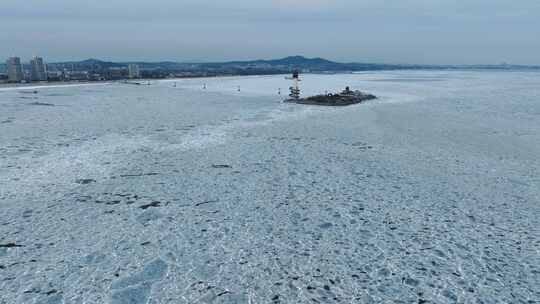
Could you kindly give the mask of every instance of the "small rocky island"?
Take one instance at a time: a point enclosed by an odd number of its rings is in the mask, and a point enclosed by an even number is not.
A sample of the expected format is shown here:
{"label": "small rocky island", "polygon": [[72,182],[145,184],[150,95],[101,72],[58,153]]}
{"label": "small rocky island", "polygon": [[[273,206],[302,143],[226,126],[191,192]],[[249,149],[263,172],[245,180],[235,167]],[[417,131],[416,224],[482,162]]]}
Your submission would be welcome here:
{"label": "small rocky island", "polygon": [[346,89],[340,93],[333,94],[319,95],[303,98],[295,98],[293,96],[285,101],[294,103],[310,105],[333,106],[345,106],[362,103],[362,102],[378,98],[375,95],[364,93],[358,90],[354,91],[350,90],[348,86]]}
{"label": "small rocky island", "polygon": [[300,79],[298,71],[294,71],[292,77],[286,79],[293,80],[293,85],[289,88],[290,90],[289,98],[285,100],[285,102],[309,105],[332,106],[346,106],[361,103],[365,101],[372,100],[378,98],[374,95],[365,93],[357,90],[353,91],[347,86],[341,93],[318,95],[304,98],[300,98],[300,89],[299,85]]}

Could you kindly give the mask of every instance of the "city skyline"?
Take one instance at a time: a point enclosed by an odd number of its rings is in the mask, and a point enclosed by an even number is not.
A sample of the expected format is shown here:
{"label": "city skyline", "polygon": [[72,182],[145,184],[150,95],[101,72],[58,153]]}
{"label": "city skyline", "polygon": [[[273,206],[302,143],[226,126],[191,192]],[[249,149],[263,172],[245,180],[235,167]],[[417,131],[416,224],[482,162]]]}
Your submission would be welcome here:
{"label": "city skyline", "polygon": [[51,62],[97,58],[110,61],[150,61],[203,62],[278,58],[296,54],[303,54],[309,57],[321,57],[342,62],[402,63],[419,64],[497,64],[505,62],[513,64],[540,65],[540,41],[534,37],[540,36],[540,3],[533,0],[525,0],[517,4],[504,1],[473,0],[462,3],[446,0],[435,3],[417,0],[395,2],[368,0],[363,1],[341,0],[294,1],[280,0],[254,2],[245,0],[234,0],[223,3],[189,0],[184,1],[160,0],[151,3],[122,0],[111,0],[104,6],[82,1],[52,0],[45,6],[37,0],[21,1],[6,0],[0,11],[0,25],[11,30],[0,32],[0,59],[16,55],[27,59],[38,53]]}
{"label": "city skyline", "polygon": [[[0,67],[4,64],[11,58],[19,58],[23,67],[28,65],[31,69],[33,59],[38,58],[42,59],[45,66],[48,64],[61,64],[73,62],[74,63],[89,61],[93,61],[107,63],[113,63],[125,65],[128,69],[130,64],[152,64],[167,63],[190,64],[235,63],[242,63],[260,61],[271,61],[289,58],[297,57],[309,59],[316,59],[327,60],[335,63],[354,64],[364,64],[385,65],[406,66],[447,67],[471,67],[480,66],[493,67],[502,66],[531,67],[535,68],[540,67],[540,63],[536,64],[518,63],[504,61],[489,63],[467,63],[461,64],[453,63],[428,63],[424,64],[413,62],[376,62],[364,60],[365,61],[343,60],[334,60],[330,58],[318,56],[309,56],[290,54],[282,57],[278,56],[270,57],[250,57],[243,59],[234,58],[225,60],[175,60],[171,59],[153,60],[138,60],[126,58],[114,59],[109,59],[97,56],[90,55],[86,57],[68,59],[46,60],[47,58],[37,55],[26,57],[16,55],[12,55],[5,57],[0,57]],[[0,73],[3,71],[0,68]]]}
{"label": "city skyline", "polygon": [[431,70],[435,69],[454,70],[475,70],[479,69],[490,70],[540,70],[540,66],[502,64],[496,65],[425,65],[362,63],[343,63],[331,61],[321,58],[308,58],[301,56],[291,56],[279,59],[204,63],[154,62],[110,62],[91,59],[81,61],[44,63],[43,58],[35,56],[27,63],[22,63],[20,57],[12,57],[7,60],[5,65],[0,64],[0,83],[38,82],[89,81],[122,80],[146,78],[151,79],[180,78],[223,76],[259,75],[287,74],[296,71],[307,73],[330,73],[389,70]]}

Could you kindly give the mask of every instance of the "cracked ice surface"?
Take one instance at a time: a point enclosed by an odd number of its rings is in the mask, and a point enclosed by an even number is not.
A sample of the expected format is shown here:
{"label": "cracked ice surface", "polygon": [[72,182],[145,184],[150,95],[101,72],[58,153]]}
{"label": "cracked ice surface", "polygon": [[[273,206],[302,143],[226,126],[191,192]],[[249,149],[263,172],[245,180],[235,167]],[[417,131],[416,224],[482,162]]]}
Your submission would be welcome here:
{"label": "cracked ice surface", "polygon": [[277,89],[289,86],[282,76],[247,77],[161,81],[149,86],[106,84],[31,88],[39,93],[26,93],[24,88],[0,88],[0,303],[493,303],[538,303],[540,299],[540,94],[540,73],[520,72],[399,71],[338,75],[305,75],[303,85],[307,94],[338,90],[347,85],[379,95],[379,100],[345,108],[323,108],[278,103]]}

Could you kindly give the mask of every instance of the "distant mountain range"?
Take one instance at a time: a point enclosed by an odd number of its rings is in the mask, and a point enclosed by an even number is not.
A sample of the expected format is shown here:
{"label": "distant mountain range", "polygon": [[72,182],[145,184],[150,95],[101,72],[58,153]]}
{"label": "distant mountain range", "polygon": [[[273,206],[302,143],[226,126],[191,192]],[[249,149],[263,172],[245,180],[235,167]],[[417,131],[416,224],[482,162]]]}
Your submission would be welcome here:
{"label": "distant mountain range", "polygon": [[394,69],[401,69],[405,67],[400,65],[377,64],[355,63],[340,63],[321,58],[308,58],[301,56],[291,56],[286,58],[271,60],[238,61],[210,63],[200,63],[199,66],[208,68],[231,67],[257,67],[278,68],[288,70],[298,69],[303,70],[309,70],[314,72],[333,71],[352,71],[371,70]]}
{"label": "distant mountain range", "polygon": [[[308,58],[301,56],[291,56],[286,58],[271,60],[235,61],[225,62],[193,63],[184,63],[167,61],[161,62],[112,62],[95,59],[89,59],[81,61],[69,61],[65,62],[47,63],[50,70],[61,70],[65,69],[79,71],[100,71],[115,68],[124,68],[131,64],[138,64],[142,70],[156,70],[174,73],[175,72],[207,72],[211,74],[263,74],[286,73],[297,69],[306,72],[333,72],[356,71],[391,70],[418,69],[495,69],[499,70],[510,69],[540,70],[540,66],[506,65],[508,64],[494,65],[420,65],[398,64],[356,63],[344,63],[336,62],[321,58]],[[5,65],[0,63],[0,71],[5,70]]]}
{"label": "distant mountain range", "polygon": [[335,62],[321,58],[308,58],[301,56],[291,56],[286,58],[271,60],[235,61],[225,62],[216,62],[186,63],[167,61],[161,62],[115,62],[103,61],[96,59],[89,59],[81,61],[75,61],[51,63],[47,64],[52,68],[82,70],[97,70],[126,67],[130,64],[137,64],[143,69],[156,69],[170,71],[220,71],[261,70],[287,72],[296,69],[317,72],[326,72],[372,70],[399,69],[403,69],[407,66],[399,65],[377,64],[353,63],[343,63]]}

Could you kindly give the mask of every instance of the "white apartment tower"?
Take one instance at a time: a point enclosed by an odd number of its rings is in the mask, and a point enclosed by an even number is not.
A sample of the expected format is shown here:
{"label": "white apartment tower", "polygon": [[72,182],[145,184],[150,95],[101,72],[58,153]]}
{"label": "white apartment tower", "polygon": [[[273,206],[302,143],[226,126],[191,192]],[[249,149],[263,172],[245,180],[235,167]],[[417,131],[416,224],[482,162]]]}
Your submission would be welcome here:
{"label": "white apartment tower", "polygon": [[21,62],[19,57],[11,57],[6,61],[8,76],[8,81],[11,82],[21,82],[23,79],[23,75]]}
{"label": "white apartment tower", "polygon": [[136,78],[140,78],[140,70],[139,65],[135,64],[129,64],[128,66],[128,70],[129,78],[133,79]]}
{"label": "white apartment tower", "polygon": [[46,81],[47,79],[47,74],[45,65],[42,58],[36,56],[30,61],[31,69],[31,80],[34,81]]}

